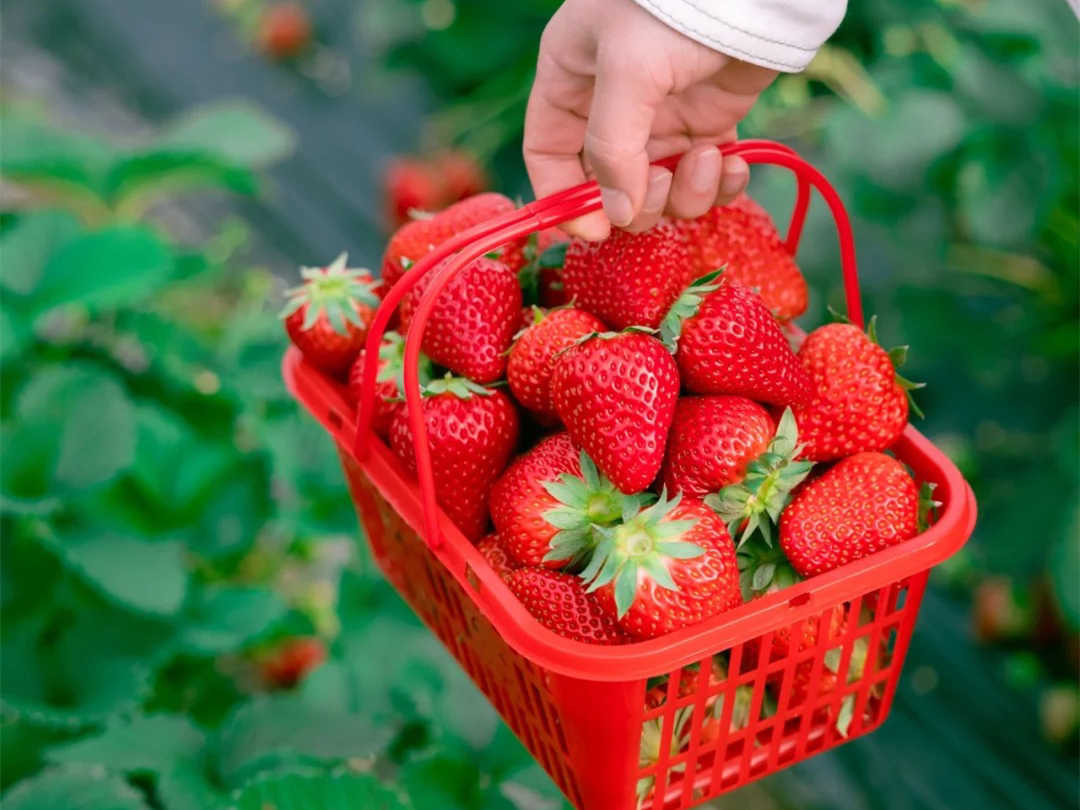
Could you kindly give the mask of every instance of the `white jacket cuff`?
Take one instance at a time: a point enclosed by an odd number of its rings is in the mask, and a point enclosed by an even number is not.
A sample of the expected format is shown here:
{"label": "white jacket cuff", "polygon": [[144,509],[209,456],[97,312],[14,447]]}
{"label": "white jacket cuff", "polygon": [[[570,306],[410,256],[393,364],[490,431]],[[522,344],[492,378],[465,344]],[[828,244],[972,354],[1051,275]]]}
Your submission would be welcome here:
{"label": "white jacket cuff", "polygon": [[640,6],[670,26],[692,39],[713,49],[750,63],[783,72],[798,72],[804,70],[820,47],[838,27],[846,11],[846,0],[633,0]]}

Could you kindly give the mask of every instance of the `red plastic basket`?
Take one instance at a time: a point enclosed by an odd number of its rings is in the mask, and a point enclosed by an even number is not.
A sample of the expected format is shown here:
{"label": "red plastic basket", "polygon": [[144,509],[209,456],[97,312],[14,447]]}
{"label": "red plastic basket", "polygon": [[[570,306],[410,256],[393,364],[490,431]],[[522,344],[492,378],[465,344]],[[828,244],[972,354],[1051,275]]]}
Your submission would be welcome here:
{"label": "red plastic basket", "polygon": [[[365,394],[355,413],[341,386],[306,363],[295,348],[286,353],[282,370],[289,390],[331,434],[338,445],[348,484],[378,566],[417,614],[439,638],[578,810],[626,810],[639,805],[638,787],[646,786],[644,806],[659,810],[690,807],[875,729],[888,715],[930,569],[960,548],[973,530],[976,512],[974,496],[954,464],[910,425],[891,451],[912,469],[918,481],[934,482],[940,504],[933,527],[900,545],[763,598],[678,633],[621,647],[594,646],[561,638],[536,622],[472,545],[436,505],[416,371],[420,337],[436,295],[464,264],[514,239],[601,208],[599,189],[591,182],[538,201],[463,233],[418,262],[387,295],[368,334],[367,357],[375,356],[383,332],[402,295],[426,272],[452,253],[458,255],[439,270],[417,308],[406,339],[406,399],[416,444],[417,480],[406,474],[396,458],[370,431],[376,364],[368,364]],[[795,253],[813,186],[821,193],[835,218],[840,242],[849,319],[862,325],[852,232],[840,198],[820,173],[785,146],[764,141],[745,141],[723,148],[753,163],[770,163],[792,169],[799,184],[786,244]],[[825,629],[838,606],[846,615],[835,636],[820,632],[816,642],[775,655],[773,640],[779,630],[798,640],[806,621]],[[851,711],[846,733],[836,723],[842,709]],[[643,734],[652,755],[640,759]],[[748,716],[733,724],[735,712]]]}

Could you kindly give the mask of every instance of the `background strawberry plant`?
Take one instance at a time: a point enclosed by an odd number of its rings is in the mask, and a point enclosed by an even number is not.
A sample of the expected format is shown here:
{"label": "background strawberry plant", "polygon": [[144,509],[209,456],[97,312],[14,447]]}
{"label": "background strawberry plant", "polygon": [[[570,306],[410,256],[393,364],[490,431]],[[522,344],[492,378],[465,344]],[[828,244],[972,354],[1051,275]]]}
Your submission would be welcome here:
{"label": "background strawberry plant", "polygon": [[[308,44],[284,60],[260,48],[262,0],[145,6],[136,0],[60,0],[5,9],[0,205],[0,776],[5,806],[111,808],[303,807],[560,808],[559,795],[453,663],[377,575],[365,553],[330,443],[285,395],[277,369],[286,338],[274,315],[296,264],[325,262],[347,248],[355,265],[376,266],[384,237],[380,177],[393,153],[462,145],[480,158],[503,191],[528,196],[519,156],[520,121],[538,34],[554,2],[302,2],[312,24]],[[893,715],[881,731],[716,803],[756,807],[1062,806],[1076,793],[1077,629],[1080,624],[1078,426],[1077,21],[1065,3],[877,1],[853,5],[841,30],[804,76],[781,77],[747,121],[743,134],[785,139],[810,155],[842,191],[855,219],[867,309],[878,313],[885,343],[911,342],[910,376],[927,381],[924,430],[958,461],[980,496],[981,521],[966,553],[934,576]],[[824,208],[814,206],[799,257],[813,287],[808,324],[840,301],[833,233]],[[754,176],[757,196],[777,213],[791,202],[786,177],[764,169]]]}

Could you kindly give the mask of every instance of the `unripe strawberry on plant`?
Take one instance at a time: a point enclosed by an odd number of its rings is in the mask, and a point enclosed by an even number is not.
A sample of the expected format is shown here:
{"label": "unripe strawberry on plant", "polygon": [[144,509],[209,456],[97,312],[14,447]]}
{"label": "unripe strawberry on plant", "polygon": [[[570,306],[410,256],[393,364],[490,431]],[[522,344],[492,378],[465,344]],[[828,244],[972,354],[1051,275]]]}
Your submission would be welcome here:
{"label": "unripe strawberry on plant", "polygon": [[545,314],[534,308],[533,322],[517,336],[510,350],[506,371],[507,379],[512,392],[519,403],[533,413],[544,423],[554,423],[557,417],[550,395],[550,382],[552,373],[560,354],[586,335],[606,331],[606,325],[590,313],[574,308],[555,309]]}
{"label": "unripe strawberry on plant", "polygon": [[311,22],[307,11],[302,5],[292,2],[281,2],[270,5],[263,11],[259,21],[256,40],[263,53],[275,60],[287,60],[296,57],[310,45],[312,30]]}
{"label": "unripe strawberry on plant", "polygon": [[[395,412],[404,407],[403,397],[404,385],[403,378],[404,340],[398,332],[388,331],[383,335],[378,356],[378,368],[376,376],[375,403],[371,427],[378,436],[385,438],[388,434],[390,422]],[[366,359],[363,348],[350,369],[347,388],[350,399],[356,404],[361,398]],[[425,356],[420,355],[419,380],[421,385],[426,385],[431,380],[431,363]]]}
{"label": "unripe strawberry on plant", "polygon": [[[423,390],[422,404],[433,471],[435,494],[439,504],[466,537],[476,542],[483,534],[488,522],[488,499],[491,486],[505,467],[516,445],[519,425],[517,411],[510,399],[501,390],[485,388],[468,380],[448,376],[435,380]],[[415,444],[406,409],[402,408],[393,415],[389,432],[391,449],[408,472],[415,475]]]}
{"label": "unripe strawberry on plant", "polygon": [[326,268],[301,267],[302,284],[287,292],[288,300],[281,314],[289,337],[310,363],[326,373],[336,376],[346,372],[363,347],[369,325],[380,302],[376,292],[379,284],[366,269],[347,268],[347,255],[343,252]]}
{"label": "unripe strawberry on plant", "polygon": [[684,288],[694,276],[684,239],[671,222],[664,220],[652,229],[637,234],[616,230],[605,240],[596,243],[574,238],[567,247],[562,274],[566,291],[579,307],[595,314],[616,330],[635,326],[656,328]]}
{"label": "unripe strawberry on plant", "polygon": [[[476,382],[491,383],[502,377],[506,368],[508,350],[519,323],[521,311],[521,292],[515,276],[501,262],[481,256],[458,271],[439,294],[425,327],[421,347],[432,361]],[[407,333],[414,313],[434,277],[444,264],[416,283],[402,301],[400,311],[402,331]]]}
{"label": "unripe strawberry on plant", "polygon": [[493,486],[489,503],[492,519],[502,543],[512,558],[522,565],[561,568],[587,555],[594,547],[594,527],[612,525],[620,520],[627,509],[634,512],[650,499],[645,496],[621,494],[608,479],[601,475],[587,455],[574,446],[567,433],[563,432],[545,438],[514,460]]}
{"label": "unripe strawberry on plant", "polygon": [[758,291],[767,307],[778,320],[786,321],[799,316],[806,310],[808,296],[806,283],[797,265],[767,219],[762,217],[760,206],[741,203],[737,205],[715,207],[697,219],[680,221],[679,226],[687,242],[695,277],[724,267],[728,279]]}
{"label": "unripe strawberry on plant", "polygon": [[809,577],[826,572],[897,544],[916,535],[919,530],[920,496],[915,483],[902,464],[893,457],[877,452],[863,452],[841,460],[819,477],[804,484],[796,493],[780,518],[779,533],[781,547],[799,576]]}
{"label": "unripe strawberry on plant", "polygon": [[674,360],[660,341],[639,331],[630,330],[620,333],[606,332],[583,338],[559,355],[551,378],[550,389],[553,406],[575,443],[587,452],[599,469],[624,493],[633,494],[648,488],[660,470],[679,391],[679,378]]}
{"label": "unripe strawberry on plant", "polygon": [[799,361],[778,324],[756,292],[728,278],[726,271],[714,271],[696,280],[686,288],[666,315],[661,326],[661,337],[676,357],[684,386],[691,392],[703,394],[734,394],[779,406],[809,403],[814,393],[813,379]]}
{"label": "unripe strawberry on plant", "polygon": [[594,597],[587,593],[580,579],[573,575],[535,568],[521,568],[510,573],[507,579],[508,586],[529,611],[541,624],[561,636],[579,642],[607,645],[625,644],[632,640],[622,631],[612,617],[600,608]]}
{"label": "unripe strawberry on plant", "polygon": [[799,350],[798,357],[812,377],[816,395],[807,403],[793,406],[805,457],[816,462],[845,457],[858,452],[885,450],[897,440],[907,424],[911,390],[922,386],[903,379],[896,370],[906,360],[907,346],[902,346],[888,352],[878,345],[876,334],[876,318],[871,318],[866,334],[850,323],[833,323],[812,330]]}
{"label": "unripe strawberry on plant", "polygon": [[670,499],[663,493],[655,504],[643,508],[635,515],[627,515],[615,527],[595,529],[599,539],[587,565],[580,576],[599,597],[600,605],[619,621],[621,627],[636,638],[654,638],[700,622],[742,604],[734,542],[720,518],[700,500],[684,498],[678,495]]}
{"label": "unripe strawberry on plant", "polygon": [[394,285],[408,269],[440,244],[474,226],[514,210],[515,204],[508,198],[495,192],[485,192],[462,200],[435,214],[407,222],[392,235],[383,257],[381,277],[388,289]]}

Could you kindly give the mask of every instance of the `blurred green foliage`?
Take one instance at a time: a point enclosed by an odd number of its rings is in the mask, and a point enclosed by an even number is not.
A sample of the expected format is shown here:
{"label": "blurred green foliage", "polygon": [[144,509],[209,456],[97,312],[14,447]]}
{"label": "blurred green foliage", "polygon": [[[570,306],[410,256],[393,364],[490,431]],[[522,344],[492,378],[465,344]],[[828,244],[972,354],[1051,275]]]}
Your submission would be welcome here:
{"label": "blurred green foliage", "polygon": [[[354,807],[482,810],[557,808],[556,790],[432,638],[384,583],[353,538],[357,530],[332,446],[286,395],[278,371],[285,338],[274,316],[279,282],[248,258],[252,237],[241,222],[225,218],[213,233],[181,239],[175,199],[182,192],[257,193],[263,169],[294,148],[289,130],[252,107],[232,104],[201,108],[150,136],[119,145],[56,127],[17,106],[3,111],[0,173],[18,192],[0,216],[0,624],[0,716],[5,804],[22,809],[60,807],[76,793],[85,808]],[[968,551],[940,579],[961,591],[992,571],[1026,582],[1046,572],[1073,633],[1080,622],[1078,594],[1078,187],[1077,24],[1065,3],[875,1],[853,4],[841,30],[805,75],[780,77],[748,119],[742,134],[786,139],[807,154],[842,191],[855,222],[867,308],[879,313],[885,343],[911,342],[910,376],[926,381],[924,430],[956,459],[977,490],[982,518]],[[415,24],[398,24],[388,63],[423,70],[441,103],[432,120],[432,143],[459,142],[490,159],[507,192],[525,192],[519,154],[520,125],[539,33],[556,3],[426,0],[394,8]],[[809,325],[841,301],[833,229],[822,206],[813,206],[799,256],[815,291]],[[291,692],[269,692],[258,678],[258,659],[282,637],[317,636],[329,646],[329,660]],[[772,169],[755,172],[755,194],[776,213],[791,204],[791,182]],[[1060,657],[1023,657],[1024,685],[1070,676]]]}

